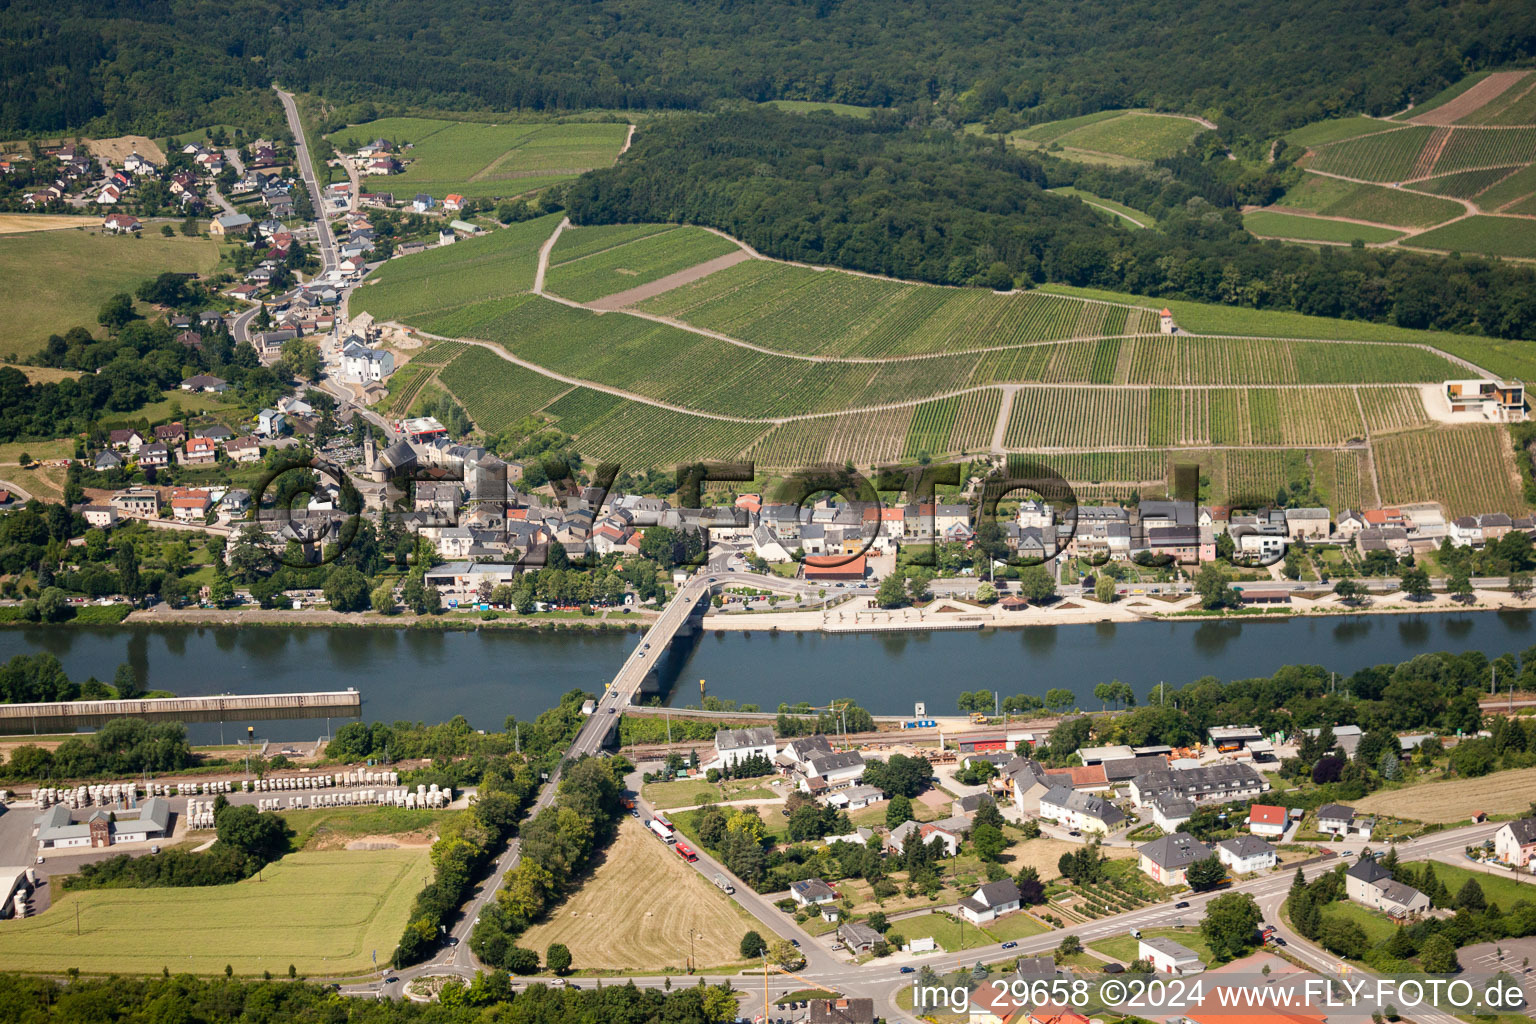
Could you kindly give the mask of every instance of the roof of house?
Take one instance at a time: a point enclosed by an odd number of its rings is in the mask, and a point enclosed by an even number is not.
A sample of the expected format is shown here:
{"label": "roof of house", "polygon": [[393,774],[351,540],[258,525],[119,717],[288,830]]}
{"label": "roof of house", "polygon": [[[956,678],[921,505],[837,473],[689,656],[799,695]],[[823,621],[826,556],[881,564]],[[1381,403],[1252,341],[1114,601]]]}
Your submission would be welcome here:
{"label": "roof of house", "polygon": [[1137,848],[1138,853],[1159,866],[1166,869],[1182,868],[1211,855],[1211,849],[1185,832],[1176,832],[1147,843]]}
{"label": "roof of house", "polygon": [[875,1019],[873,999],[869,997],[826,999],[811,1000],[808,1024],[873,1024]]}
{"label": "roof of house", "polygon": [[828,899],[835,898],[835,891],[823,881],[815,878],[801,880],[791,884],[791,891],[808,900]]}
{"label": "roof of house", "polygon": [[1047,956],[1023,957],[1019,958],[1016,965],[1015,974],[1020,980],[1027,981],[1053,978],[1056,974],[1058,969],[1053,957]]}
{"label": "roof of house", "polygon": [[988,910],[1020,901],[1020,893],[1016,884],[1010,878],[981,885],[971,896],[959,901],[962,906],[970,906],[975,909]]}
{"label": "roof of house", "polygon": [[1353,809],[1347,806],[1339,804],[1326,804],[1317,810],[1316,815],[1319,820],[1339,820],[1348,821],[1353,819],[1354,815]]}
{"label": "roof of house", "polygon": [[1515,841],[1522,846],[1536,842],[1536,817],[1528,817],[1507,822],[1505,827],[1509,828]]}
{"label": "roof of house", "polygon": [[1422,898],[1422,894],[1414,888],[1396,880],[1388,880],[1377,883],[1376,887],[1384,898],[1402,907],[1409,907],[1417,899]]}
{"label": "roof of house", "polygon": [[839,925],[837,933],[846,943],[854,946],[871,945],[882,940],[882,933],[867,925],[859,922],[846,922]]}
{"label": "roof of house", "polygon": [[756,728],[718,730],[715,735],[715,745],[718,750],[729,750],[776,745],[772,727],[754,727]]}
{"label": "roof of house", "polygon": [[1274,849],[1269,843],[1258,837],[1247,834],[1241,834],[1216,844],[1221,848],[1225,849],[1240,858],[1244,859],[1269,853],[1274,853]]}
{"label": "roof of house", "polygon": [[1145,937],[1140,940],[1141,944],[1146,946],[1178,962],[1199,961],[1199,955],[1193,950],[1168,937],[1162,936]]}
{"label": "roof of house", "polygon": [[1091,766],[1074,766],[1062,768],[1052,768],[1044,770],[1048,776],[1063,777],[1069,778],[1073,788],[1102,788],[1108,784],[1106,770],[1102,764]]}
{"label": "roof of house", "polygon": [[1274,825],[1285,825],[1287,821],[1287,810],[1282,806],[1255,804],[1250,807],[1249,820],[1250,824],[1254,823]]}
{"label": "roof of house", "polygon": [[831,772],[864,765],[863,756],[857,751],[822,753],[813,754],[806,759],[809,766],[817,775],[825,775]]}
{"label": "roof of house", "polygon": [[1348,875],[1368,884],[1373,884],[1391,877],[1389,872],[1377,862],[1369,858],[1361,858],[1346,871]]}
{"label": "roof of house", "polygon": [[1104,798],[1089,793],[1057,787],[1053,787],[1040,797],[1042,805],[1046,803],[1097,819],[1110,828],[1125,820],[1125,814]]}

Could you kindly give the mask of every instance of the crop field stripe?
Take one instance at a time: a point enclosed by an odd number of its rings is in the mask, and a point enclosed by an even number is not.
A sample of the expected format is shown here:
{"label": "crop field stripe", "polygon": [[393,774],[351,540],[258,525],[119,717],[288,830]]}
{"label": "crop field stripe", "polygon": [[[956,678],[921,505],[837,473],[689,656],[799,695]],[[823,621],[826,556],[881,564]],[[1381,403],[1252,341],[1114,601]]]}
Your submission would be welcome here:
{"label": "crop field stripe", "polygon": [[1365,416],[1366,424],[1372,434],[1420,426],[1431,422],[1418,388],[1357,388],[1356,392]]}
{"label": "crop field stripe", "polygon": [[1495,424],[1404,432],[1377,439],[1372,446],[1382,490],[1381,500],[1393,504],[1421,501],[1439,501],[1451,517],[1488,512],[1524,513],[1525,507],[1516,472],[1507,428]]}
{"label": "crop field stripe", "polygon": [[1490,215],[1477,215],[1432,230],[1405,240],[1410,247],[1447,251],[1461,251],[1485,253],[1489,255],[1527,259],[1536,258],[1536,220],[1519,217],[1509,217]]}
{"label": "crop field stripe", "polygon": [[1522,128],[1492,129],[1463,128],[1449,129],[1450,135],[1433,166],[1433,173],[1442,174],[1477,168],[1528,164],[1536,159],[1536,127]]}
{"label": "crop field stripe", "polygon": [[670,224],[647,223],[643,224],[627,224],[586,227],[569,227],[562,232],[551,251],[549,264],[551,268],[644,238],[666,233],[677,229],[678,225]]}
{"label": "crop field stripe", "polygon": [[578,302],[588,302],[647,283],[676,272],[740,250],[734,242],[701,228],[679,227],[672,230],[649,235],[549,267],[544,287],[550,292]]}
{"label": "crop field stripe", "polygon": [[1316,149],[1309,166],[1314,169],[1377,182],[1391,182],[1404,180],[1411,174],[1436,129],[1416,125],[1324,145]]}
{"label": "crop field stripe", "polygon": [[947,452],[949,448],[949,438],[953,430],[960,403],[959,397],[951,397],[930,402],[917,406],[910,423],[902,452],[903,458],[916,458],[920,456]]}
{"label": "crop field stripe", "polygon": [[569,385],[512,363],[483,348],[474,345],[439,372],[439,379],[457,398],[480,429],[488,434],[500,433],[518,421],[544,406],[568,389]]}

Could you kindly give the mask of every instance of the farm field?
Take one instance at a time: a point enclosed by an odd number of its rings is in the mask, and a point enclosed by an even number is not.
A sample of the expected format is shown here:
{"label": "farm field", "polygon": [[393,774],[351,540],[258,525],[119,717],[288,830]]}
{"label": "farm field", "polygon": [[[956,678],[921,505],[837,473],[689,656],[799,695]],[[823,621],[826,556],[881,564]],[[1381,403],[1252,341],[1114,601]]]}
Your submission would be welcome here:
{"label": "farm field", "polygon": [[1478,108],[1461,118],[1461,123],[1493,125],[1526,125],[1536,123],[1536,80],[1527,72],[1505,72],[1502,76],[1512,80],[1503,91]]}
{"label": "farm field", "polygon": [[1090,192],[1070,186],[1064,186],[1049,190],[1054,193],[1078,198],[1103,213],[1110,219],[1129,226],[1141,228],[1148,227],[1155,223],[1155,219],[1149,214]]}
{"label": "farm field", "polygon": [[1403,232],[1387,228],[1326,219],[1271,210],[1256,210],[1243,215],[1243,226],[1251,233],[1260,237],[1342,244],[1352,244],[1356,239],[1369,244],[1386,242],[1401,237]]}
{"label": "farm field", "polygon": [[994,388],[924,403],[913,410],[902,453],[903,458],[919,458],[922,454],[963,453],[989,447],[1002,401],[1002,393]]}
{"label": "farm field", "polygon": [[765,424],[713,420],[626,401],[610,415],[593,424],[581,435],[579,448],[586,458],[614,462],[633,468],[670,465],[701,460],[735,458],[766,430]]}
{"label": "farm field", "polygon": [[867,358],[1019,345],[1035,341],[1136,333],[1156,329],[1154,312],[1066,299],[1034,292],[1002,294],[983,289],[964,289],[886,280],[829,270],[817,270],[764,260],[749,260],[640,303],[637,308],[779,351],[816,355]]}
{"label": "farm field", "polygon": [[54,215],[42,214],[2,213],[0,217],[0,236],[39,231],[52,231],[78,227],[91,228],[99,228],[102,222],[102,216]]}
{"label": "farm field", "polygon": [[1536,258],[1536,220],[1521,218],[1481,215],[1467,218],[1413,237],[1405,243],[1414,247],[1448,251],[1467,251],[1485,253],[1489,255],[1528,259]]}
{"label": "farm field", "polygon": [[588,302],[647,283],[718,257],[741,250],[734,242],[701,228],[675,227],[670,230],[648,235],[587,254],[573,257],[562,256],[560,243],[568,235],[580,235],[580,229],[563,232],[551,254],[551,262],[546,277],[546,287],[549,292],[580,302]]}
{"label": "farm field", "polygon": [[1128,383],[1144,384],[1210,384],[1363,383],[1429,382],[1452,378],[1458,369],[1441,356],[1419,349],[1361,343],[1348,344],[1256,338],[1233,339],[1154,335],[1125,343],[1132,347]]}
{"label": "farm field", "polygon": [[1498,167],[1457,172],[1421,180],[1414,183],[1416,189],[1442,195],[1466,199],[1471,199],[1517,172],[1514,168]]}
{"label": "farm field", "polygon": [[1536,127],[1522,127],[1493,129],[1459,128],[1450,129],[1450,136],[1433,165],[1433,173],[1440,174],[1486,167],[1524,165],[1536,160]]}
{"label": "farm field", "polygon": [[1476,200],[1479,206],[1486,210],[1496,210],[1536,193],[1536,164],[1518,170],[1490,186],[1476,196]]}
{"label": "farm field", "polygon": [[879,108],[834,102],[789,100],[766,100],[763,105],[772,106],[782,110],[798,113],[807,113],[824,111],[848,117],[869,118]]}
{"label": "farm field", "polygon": [[[526,931],[518,944],[541,951],[557,941],[570,947],[576,969],[593,966],[626,970],[665,969],[681,972],[690,949],[689,932],[694,933],[692,948],[697,966],[711,967],[740,961],[739,940],[754,924],[722,893],[673,853],[673,848],[648,835],[636,819],[622,818],[618,838],[602,856],[595,870],[572,896],[551,910],[548,919]],[[646,879],[646,885],[634,886],[635,879]]]}
{"label": "farm field", "polygon": [[1418,388],[1356,388],[1367,426],[1372,433],[1376,433],[1424,425],[1430,422],[1421,393]]}
{"label": "farm field", "polygon": [[424,328],[432,317],[528,291],[533,285],[538,250],[559,222],[556,214],[492,231],[481,237],[463,239],[449,247],[432,249],[405,259],[390,260],[370,275],[370,283],[355,290],[350,301],[351,314],[367,311],[378,321],[406,320]]}
{"label": "farm field", "polygon": [[[1421,101],[1409,109],[1391,116],[1390,121],[1409,121],[1424,117],[1457,99],[1477,86],[1490,75],[1488,71],[1479,71],[1467,75],[1455,83]],[[1445,115],[1454,116],[1455,111],[1448,111]]]}
{"label": "farm field", "polygon": [[1085,155],[1104,154],[1145,162],[1179,154],[1204,128],[1191,118],[1134,111],[1103,111],[1096,114],[1038,125],[1015,134],[1018,140],[1043,145],[1059,145],[1067,150],[1083,150]]}
{"label": "farm field", "polygon": [[[845,414],[841,416],[792,421],[775,427],[755,444],[748,455],[760,465],[773,468],[796,468],[827,464],[843,464],[846,460],[861,465],[896,462],[902,458],[914,407],[909,406],[895,409]],[[951,450],[945,446],[940,453]]]}
{"label": "farm field", "polygon": [[[56,894],[48,914],[11,923],[0,934],[0,958],[13,970],[59,975],[74,966],[87,973],[154,973],[163,967],[203,975],[219,974],[228,963],[238,975],[285,974],[290,963],[305,975],[334,976],[370,970],[372,954],[377,949],[381,964],[392,954],[428,865],[428,849],[422,847],[379,851],[300,852],[286,856],[263,872],[263,878],[212,887],[96,890]],[[80,935],[76,935],[76,905],[79,909]]]}
{"label": "farm field", "polygon": [[0,279],[6,283],[0,290],[0,321],[6,328],[0,343],[0,356],[32,354],[42,348],[48,336],[81,325],[98,334],[97,315],[101,304],[114,293],[134,291],[140,283],[166,271],[206,274],[214,270],[220,255],[215,241],[178,235],[169,238],[147,231],[143,237],[110,237],[97,233],[70,230],[33,232],[0,236]]}
{"label": "farm field", "polygon": [[1392,122],[1365,117],[1348,117],[1315,122],[1284,135],[1285,140],[1292,145],[1309,148],[1377,132],[1390,130],[1396,127]]}
{"label": "farm field", "polygon": [[403,173],[386,178],[393,191],[423,191],[440,198],[452,191],[474,198],[513,195],[614,162],[628,134],[628,125],[615,123],[501,124],[405,117],[383,119],[342,129],[326,137],[344,154],[376,138],[412,145],[397,154],[407,164]]}
{"label": "farm field", "polygon": [[1384,502],[1397,504],[1415,501],[1439,500],[1450,516],[1491,512],[1522,513],[1525,507],[1513,460],[1508,431],[1500,425],[1458,427],[1396,433],[1374,440],[1373,449]]}
{"label": "farm field", "polygon": [[1421,783],[1396,789],[1382,789],[1357,801],[1356,806],[1364,813],[1401,817],[1432,823],[1450,823],[1468,820],[1471,810],[1476,809],[1492,814],[1525,813],[1536,796],[1536,767],[1495,772],[1478,778],[1460,778]]}
{"label": "farm field", "polygon": [[[1340,141],[1315,148],[1307,166],[1311,169],[1377,182],[1396,182],[1414,177],[1420,156],[1435,133],[1442,130],[1426,126],[1415,125]],[[1426,167],[1418,176],[1428,174],[1430,169]]]}
{"label": "farm field", "polygon": [[[1405,227],[1428,227],[1461,215],[1465,210],[1459,203],[1381,186],[1348,182],[1316,175],[1306,175],[1298,186],[1289,190],[1276,206],[1281,208],[1302,210],[1328,217],[1339,217]],[[1362,235],[1366,241],[1385,240]]]}
{"label": "farm field", "polygon": [[478,427],[487,434],[499,433],[545,405],[569,389],[569,385],[512,363],[484,348],[470,345],[439,372],[438,380],[453,392]]}
{"label": "farm field", "polygon": [[1330,508],[1360,508],[1377,503],[1370,474],[1369,455],[1360,449],[1314,451],[1309,454],[1313,470],[1312,478],[1313,492]]}

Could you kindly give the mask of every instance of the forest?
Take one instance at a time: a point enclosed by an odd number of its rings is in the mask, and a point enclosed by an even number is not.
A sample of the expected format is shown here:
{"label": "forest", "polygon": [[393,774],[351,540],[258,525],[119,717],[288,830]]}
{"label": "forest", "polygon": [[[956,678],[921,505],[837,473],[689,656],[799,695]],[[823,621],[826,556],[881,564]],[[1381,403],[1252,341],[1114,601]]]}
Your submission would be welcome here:
{"label": "forest", "polygon": [[457,0],[369,0],[359,3],[167,0],[139,3],[23,0],[0,9],[0,129],[9,136],[70,131],[171,133],[221,121],[264,131],[280,120],[270,81],[343,103],[364,101],[458,110],[687,109],[726,99],[806,99],[885,107],[953,99],[964,119],[1032,123],[1114,107],[1139,106],[1199,113],[1267,134],[1341,112],[1392,113],[1474,70],[1527,57],[1536,43],[1536,9],[1517,0],[1473,4],[1448,0],[1361,0],[1323,7],[1303,0],[1102,1],[1090,12],[1071,4],[1022,4],[993,0],[936,8],[919,0],[663,0],[516,0],[488,7]]}
{"label": "forest", "polygon": [[[849,118],[787,114],[766,107],[668,119],[640,133],[626,158],[613,168],[590,172],[567,187],[566,204],[575,224],[657,221],[705,224],[734,234],[769,256],[941,283],[1007,288],[1054,282],[1132,293],[1508,337],[1536,337],[1536,273],[1526,267],[1475,258],[1446,259],[1380,250],[1329,248],[1323,251],[1257,240],[1243,230],[1237,205],[1258,200],[1282,181],[1278,172],[1253,175],[1223,154],[1191,152],[1174,160],[1161,180],[1143,174],[1090,172],[1058,160],[1021,154],[993,140],[960,136],[938,124],[912,126],[897,117]],[[1148,204],[1162,217],[1158,231],[1133,231],[1105,221],[1083,204],[1042,190],[1081,182]]]}

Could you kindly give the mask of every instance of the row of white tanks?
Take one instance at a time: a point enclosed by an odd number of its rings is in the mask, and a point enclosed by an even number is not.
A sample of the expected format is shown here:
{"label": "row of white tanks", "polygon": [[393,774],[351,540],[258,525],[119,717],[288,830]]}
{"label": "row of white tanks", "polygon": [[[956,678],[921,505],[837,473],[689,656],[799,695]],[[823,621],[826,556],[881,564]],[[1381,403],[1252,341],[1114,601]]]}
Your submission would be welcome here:
{"label": "row of white tanks", "polygon": [[[359,805],[388,805],[411,809],[433,809],[447,807],[453,800],[451,788],[440,788],[434,784],[430,788],[419,785],[415,791],[406,788],[372,789],[335,793],[321,793],[259,799],[256,805],[259,811],[273,811]],[[192,827],[211,827],[211,815],[209,825]]]}

